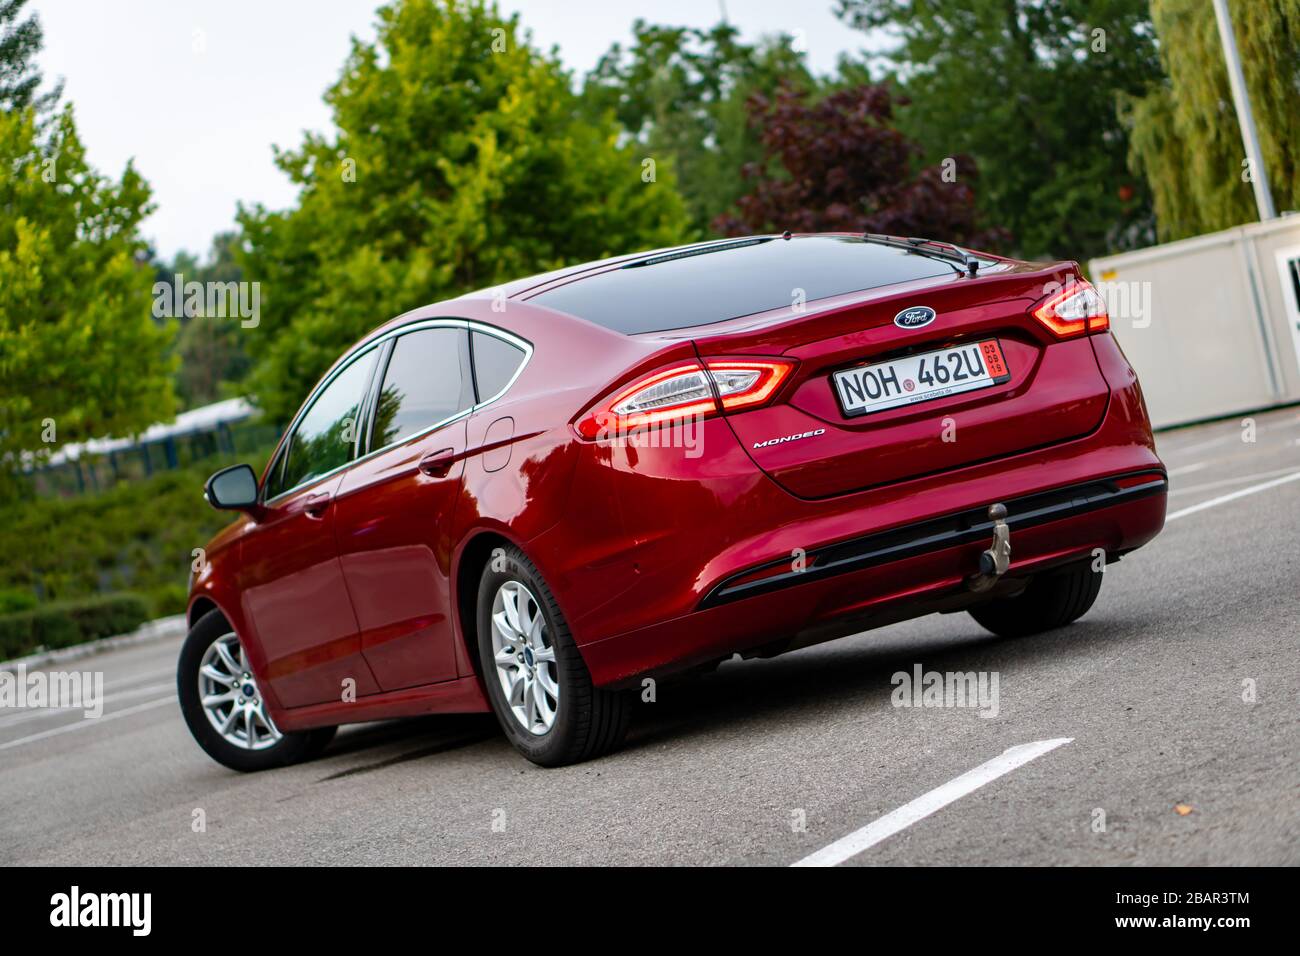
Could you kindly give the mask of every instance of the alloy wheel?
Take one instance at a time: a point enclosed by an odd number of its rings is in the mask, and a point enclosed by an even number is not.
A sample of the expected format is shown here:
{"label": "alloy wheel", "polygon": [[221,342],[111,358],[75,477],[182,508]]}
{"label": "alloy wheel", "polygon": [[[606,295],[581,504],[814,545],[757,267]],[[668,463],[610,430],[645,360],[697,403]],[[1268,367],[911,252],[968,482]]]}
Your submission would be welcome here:
{"label": "alloy wheel", "polygon": [[547,624],[537,599],[520,581],[507,581],[498,588],[493,600],[491,615],[492,647],[498,680],[510,710],[519,725],[533,735],[545,735],[554,725],[558,709],[560,691],[555,651],[549,640]]}
{"label": "alloy wheel", "polygon": [[266,710],[265,700],[247,664],[242,646],[234,632],[219,636],[205,651],[200,664],[198,678],[200,704],[209,722],[222,738],[234,746],[248,750],[264,750],[276,744],[282,737]]}

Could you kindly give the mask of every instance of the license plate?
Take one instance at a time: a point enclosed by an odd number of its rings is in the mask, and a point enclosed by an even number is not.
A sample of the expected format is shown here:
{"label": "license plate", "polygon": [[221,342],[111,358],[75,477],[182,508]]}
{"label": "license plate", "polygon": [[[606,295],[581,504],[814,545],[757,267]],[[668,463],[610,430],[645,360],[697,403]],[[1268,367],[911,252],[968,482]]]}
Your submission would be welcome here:
{"label": "license plate", "polygon": [[989,387],[1008,381],[1010,376],[999,342],[995,338],[937,350],[904,356],[885,362],[862,366],[834,373],[833,380],[844,414],[852,417]]}

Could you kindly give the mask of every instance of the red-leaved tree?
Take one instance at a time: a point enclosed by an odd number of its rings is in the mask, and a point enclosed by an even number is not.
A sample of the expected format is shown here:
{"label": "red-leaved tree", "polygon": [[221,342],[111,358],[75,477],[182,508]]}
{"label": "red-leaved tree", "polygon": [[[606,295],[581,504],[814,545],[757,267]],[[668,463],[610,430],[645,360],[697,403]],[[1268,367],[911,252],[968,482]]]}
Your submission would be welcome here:
{"label": "red-leaved tree", "polygon": [[924,237],[990,248],[1002,246],[1008,238],[1004,230],[980,228],[972,185],[979,175],[973,159],[961,154],[938,166],[916,169],[921,149],[892,126],[894,99],[884,85],[861,85],[839,90],[811,103],[806,92],[784,87],[773,99],[757,94],[749,102],[750,121],[759,132],[765,155],[763,163],[747,163],[740,173],[753,187],[739,199],[734,210],[714,219],[714,227],[726,236],[789,230],[793,232],[848,231]]}

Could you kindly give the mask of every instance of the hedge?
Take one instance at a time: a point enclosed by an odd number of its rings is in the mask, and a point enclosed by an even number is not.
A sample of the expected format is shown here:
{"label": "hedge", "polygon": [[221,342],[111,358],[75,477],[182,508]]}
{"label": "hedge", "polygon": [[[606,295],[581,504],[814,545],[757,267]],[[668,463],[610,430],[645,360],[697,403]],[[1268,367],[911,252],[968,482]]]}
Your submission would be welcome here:
{"label": "hedge", "polygon": [[135,630],[150,617],[147,603],[140,595],[121,593],[82,599],[48,603],[33,609],[0,616],[0,661],[17,658],[39,650],[66,647]]}
{"label": "hedge", "polygon": [[[25,610],[21,602],[45,604],[122,593],[138,594],[147,601],[151,618],[183,612],[194,549],[205,545],[219,529],[237,518],[232,512],[213,510],[202,498],[203,481],[219,468],[234,462],[228,457],[221,457],[186,468],[160,473],[143,480],[125,481],[103,492],[62,499],[40,498],[0,503],[0,615]],[[245,457],[256,465],[267,456],[261,453]]]}

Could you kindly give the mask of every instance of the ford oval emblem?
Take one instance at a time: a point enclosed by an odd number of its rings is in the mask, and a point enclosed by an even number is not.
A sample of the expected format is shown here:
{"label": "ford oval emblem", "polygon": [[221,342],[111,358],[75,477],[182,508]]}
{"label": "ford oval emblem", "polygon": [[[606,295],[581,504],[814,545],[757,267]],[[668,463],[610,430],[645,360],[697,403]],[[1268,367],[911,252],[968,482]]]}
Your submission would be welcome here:
{"label": "ford oval emblem", "polygon": [[911,307],[900,312],[892,319],[895,325],[904,329],[915,329],[923,327],[931,323],[936,317],[936,312],[930,307]]}

